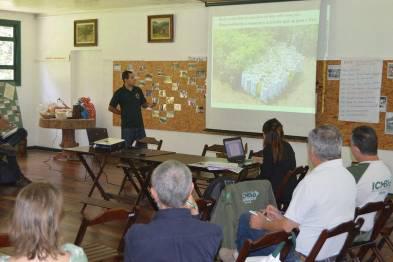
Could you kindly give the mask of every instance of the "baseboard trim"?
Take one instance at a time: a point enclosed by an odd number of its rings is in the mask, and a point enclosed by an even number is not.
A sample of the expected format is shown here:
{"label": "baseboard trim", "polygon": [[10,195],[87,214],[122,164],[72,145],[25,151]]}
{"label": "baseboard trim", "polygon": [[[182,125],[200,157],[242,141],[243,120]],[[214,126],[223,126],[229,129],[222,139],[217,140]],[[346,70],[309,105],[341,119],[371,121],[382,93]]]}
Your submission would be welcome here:
{"label": "baseboard trim", "polygon": [[29,146],[28,145],[27,150],[40,150],[45,151],[58,152],[62,152],[62,150],[57,148],[46,147],[40,146]]}

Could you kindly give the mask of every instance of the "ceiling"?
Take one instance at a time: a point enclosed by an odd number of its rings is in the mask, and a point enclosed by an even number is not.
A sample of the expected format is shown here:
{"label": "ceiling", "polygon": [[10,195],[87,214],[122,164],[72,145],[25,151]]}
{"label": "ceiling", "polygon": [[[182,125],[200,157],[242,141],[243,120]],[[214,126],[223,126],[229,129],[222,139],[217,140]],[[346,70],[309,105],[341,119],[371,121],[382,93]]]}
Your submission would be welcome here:
{"label": "ceiling", "polygon": [[132,8],[144,6],[154,6],[174,4],[203,4],[201,0],[0,0],[0,10],[23,12],[39,14],[50,14],[69,13],[93,11],[106,10],[124,8]]}

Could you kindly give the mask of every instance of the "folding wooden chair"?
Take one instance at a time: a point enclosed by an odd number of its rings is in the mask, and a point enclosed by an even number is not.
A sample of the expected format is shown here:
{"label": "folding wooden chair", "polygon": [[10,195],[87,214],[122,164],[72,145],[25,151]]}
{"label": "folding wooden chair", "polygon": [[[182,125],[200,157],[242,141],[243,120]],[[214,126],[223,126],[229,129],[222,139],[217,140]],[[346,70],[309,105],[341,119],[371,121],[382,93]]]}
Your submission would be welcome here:
{"label": "folding wooden chair", "polygon": [[262,150],[255,152],[252,150],[249,151],[248,159],[252,159],[254,157],[258,157],[262,158],[263,156],[263,150]]}
{"label": "folding wooden chair", "polygon": [[387,244],[388,248],[393,252],[393,243],[390,239],[390,236],[393,231],[393,226],[386,226],[381,230],[380,235],[381,233],[381,238],[377,245],[377,248],[381,251],[385,244]]}
{"label": "folding wooden chair", "polygon": [[0,233],[0,254],[12,256],[13,255],[13,251],[12,244],[10,240],[9,235],[6,233]]}
{"label": "folding wooden chair", "polygon": [[11,244],[8,234],[4,233],[0,233],[0,248],[6,247],[10,247],[11,245]]}
{"label": "folding wooden chair", "polygon": [[[214,179],[217,177],[214,174],[206,172],[205,172],[198,171],[194,172],[193,177],[194,188],[196,192],[199,197],[202,197],[203,195],[201,188],[206,189],[208,184]],[[215,144],[208,146],[210,145],[205,144],[203,148],[201,156],[205,156],[208,154],[214,154],[216,158],[217,157],[225,157],[225,150],[224,145]]]}
{"label": "folding wooden chair", "polygon": [[199,214],[200,220],[205,221],[209,221],[211,216],[211,213],[214,207],[215,201],[216,200],[210,199],[199,199],[195,201],[197,205],[199,210]]}
{"label": "folding wooden chair", "polygon": [[297,178],[296,179],[296,185],[304,178],[307,173],[309,169],[309,166],[305,165],[307,166],[301,166],[297,167],[293,170],[288,172],[286,176],[284,177],[275,194],[277,205],[281,211],[285,211],[288,207],[289,206],[289,202],[284,200],[284,195],[286,191],[288,184],[289,180],[293,177]]}
{"label": "folding wooden chair", "polygon": [[[369,203],[362,207],[356,209],[355,214],[356,218],[361,215],[377,212],[375,222],[372,231],[370,239],[366,241],[354,242],[351,248],[349,253],[352,259],[357,258],[360,260],[362,260],[370,249],[372,253],[372,257],[376,257],[378,261],[384,261],[384,260],[377,246],[377,238],[381,232],[386,223],[393,211],[393,201],[388,199],[380,202]],[[353,251],[355,248],[359,248],[359,250],[355,256]]]}
{"label": "folding wooden chair", "polygon": [[259,239],[254,241],[248,239],[244,243],[242,247],[239,252],[239,256],[237,258],[236,262],[244,262],[251,251],[254,251],[274,245],[280,244],[282,242],[286,242],[282,252],[280,252],[280,261],[284,261],[290,250],[292,243],[292,233],[288,233],[284,231],[275,232],[271,233],[265,235]]}
{"label": "folding wooden chair", "polygon": [[361,218],[356,221],[357,222],[352,221],[352,220],[341,224],[332,229],[328,230],[326,229],[322,231],[318,239],[311,250],[309,254],[305,259],[305,262],[310,262],[314,261],[322,248],[327,239],[339,235],[346,233],[348,234],[345,241],[343,246],[340,251],[336,260],[340,262],[344,258],[356,235],[359,233],[360,229],[364,222],[365,221]]}
{"label": "folding wooden chair", "polygon": [[[143,182],[138,179],[138,177],[136,177],[139,184],[138,186],[136,182],[134,179],[133,173],[135,170],[127,163],[121,163],[117,166],[122,168],[125,176],[124,177],[121,184],[118,195],[119,193],[119,196],[124,189],[127,179],[132,185],[138,194],[139,192]],[[145,145],[147,147],[150,145],[155,147],[156,150],[160,150],[162,146],[163,142],[163,140],[157,140],[156,138],[152,137],[145,137],[145,138],[138,140],[137,139],[137,143],[141,145]],[[139,163],[135,163],[137,169],[143,173],[147,168],[148,166],[144,164]]]}
{"label": "folding wooden chair", "polygon": [[152,137],[145,137],[136,141],[138,142],[136,143],[148,146],[152,146],[156,148],[153,149],[159,150],[161,149],[163,142],[163,140],[157,140],[156,138]]}
{"label": "folding wooden chair", "polygon": [[[254,159],[254,161],[261,163],[262,163],[263,159],[263,150],[258,151],[254,152],[253,150],[250,150],[248,155],[247,159]],[[257,166],[253,168],[247,169],[247,176],[246,174],[247,179],[243,179],[243,180],[254,179],[258,177],[260,173],[260,165]]]}
{"label": "folding wooden chair", "polygon": [[[103,261],[111,258],[117,261],[121,261],[123,257],[124,243],[124,236],[131,225],[136,222],[137,212],[137,208],[134,208],[133,212],[130,212],[124,209],[111,209],[107,210],[93,219],[89,219],[84,216],[82,220],[81,224],[74,243],[77,245],[82,246],[88,258],[88,261]],[[100,244],[95,242],[90,244],[81,244],[82,242],[88,227],[105,223],[112,221],[116,221],[121,220],[127,221],[118,246],[117,249]]]}

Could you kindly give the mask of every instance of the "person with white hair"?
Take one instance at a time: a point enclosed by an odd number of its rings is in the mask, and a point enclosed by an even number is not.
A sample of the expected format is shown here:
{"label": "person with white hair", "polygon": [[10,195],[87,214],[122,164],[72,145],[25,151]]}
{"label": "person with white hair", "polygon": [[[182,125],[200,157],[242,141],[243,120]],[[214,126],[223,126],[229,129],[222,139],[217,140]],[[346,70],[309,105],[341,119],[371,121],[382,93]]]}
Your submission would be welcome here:
{"label": "person with white hair", "polygon": [[[237,243],[239,247],[247,238],[256,239],[270,231],[284,231],[289,232],[296,228],[301,230],[296,240],[296,251],[290,260],[304,259],[308,255],[319,236],[322,230],[333,228],[342,223],[353,220],[355,211],[356,187],[355,180],[351,174],[344,166],[341,158],[342,136],[335,126],[325,125],[314,129],[308,135],[308,157],[314,168],[298,185],[295,190],[287,211],[283,216],[277,208],[270,205],[264,210],[253,215],[242,215],[239,222]],[[318,261],[334,261],[345,241],[345,235],[338,236],[328,239],[320,251],[316,259]],[[251,255],[266,255],[271,253],[272,248],[260,251]]]}
{"label": "person with white hair", "polygon": [[195,202],[192,196],[193,187],[191,170],[183,164],[174,160],[169,160],[159,165],[153,172],[151,180],[151,194],[158,205],[159,209],[150,223],[133,225],[128,231],[125,237],[125,261],[213,261],[216,255],[222,239],[222,231],[219,226],[198,220],[198,210]]}

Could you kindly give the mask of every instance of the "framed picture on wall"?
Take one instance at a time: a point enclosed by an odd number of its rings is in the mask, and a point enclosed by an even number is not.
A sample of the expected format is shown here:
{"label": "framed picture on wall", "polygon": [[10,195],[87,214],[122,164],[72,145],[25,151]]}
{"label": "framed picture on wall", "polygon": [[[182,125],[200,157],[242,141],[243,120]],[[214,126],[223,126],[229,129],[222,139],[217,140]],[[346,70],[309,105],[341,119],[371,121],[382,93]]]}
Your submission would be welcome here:
{"label": "framed picture on wall", "polygon": [[173,15],[169,14],[170,15],[158,15],[148,16],[148,42],[173,42],[174,36]]}
{"label": "framed picture on wall", "polygon": [[97,31],[97,19],[91,19],[87,20],[75,20],[74,23],[74,46],[78,47],[89,46],[97,46],[98,42],[97,40],[98,36]]}

